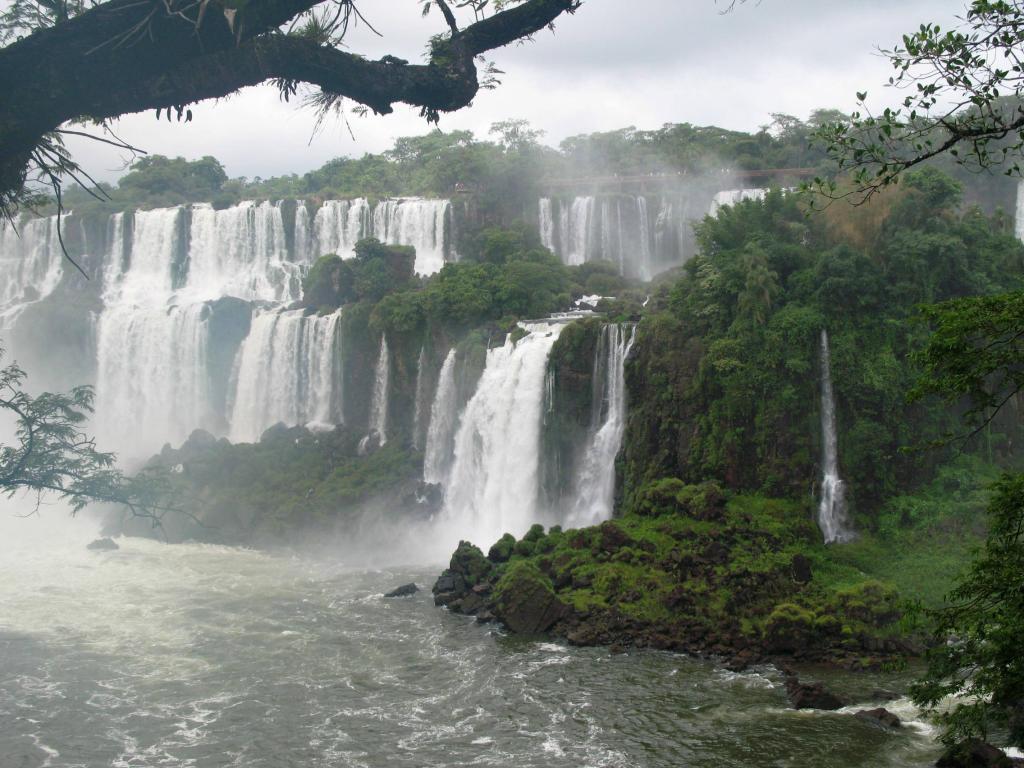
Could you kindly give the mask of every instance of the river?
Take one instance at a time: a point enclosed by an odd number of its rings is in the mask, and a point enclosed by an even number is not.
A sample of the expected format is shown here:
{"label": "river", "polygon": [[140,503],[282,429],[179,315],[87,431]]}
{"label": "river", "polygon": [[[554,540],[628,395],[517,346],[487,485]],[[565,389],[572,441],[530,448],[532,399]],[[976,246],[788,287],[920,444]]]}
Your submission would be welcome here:
{"label": "river", "polygon": [[[439,568],[355,569],[328,558],[266,553],[211,545],[165,545],[151,540],[121,539],[118,552],[90,552],[84,546],[97,533],[93,523],[45,518],[0,520],[0,764],[3,768],[68,767],[182,767],[503,766],[528,767],[637,766],[828,768],[931,765],[938,753],[932,729],[918,720],[906,699],[887,704],[908,722],[899,732],[886,732],[852,716],[879,686],[901,688],[899,678],[818,672],[831,686],[859,703],[837,713],[788,710],[780,674],[767,667],[736,674],[708,662],[660,651],[623,653],[508,638],[497,629],[434,607],[428,588]],[[384,600],[381,593],[408,580],[427,588],[411,598]]]}

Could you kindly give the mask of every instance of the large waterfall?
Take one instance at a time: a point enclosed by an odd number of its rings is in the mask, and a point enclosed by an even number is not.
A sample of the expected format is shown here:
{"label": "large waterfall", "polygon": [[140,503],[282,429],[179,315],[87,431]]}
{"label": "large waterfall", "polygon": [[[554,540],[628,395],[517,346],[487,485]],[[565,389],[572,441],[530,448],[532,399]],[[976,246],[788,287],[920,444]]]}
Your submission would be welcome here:
{"label": "large waterfall", "polygon": [[[81,323],[95,330],[87,354],[93,358],[97,388],[97,434],[107,447],[130,459],[143,458],[166,442],[178,443],[197,427],[238,439],[253,439],[274,422],[340,421],[340,373],[315,359],[338,320],[276,312],[300,298],[303,272],[323,252],[352,257],[358,239],[374,236],[389,244],[411,245],[417,249],[416,271],[432,273],[453,257],[450,201],[404,198],[370,204],[367,200],[327,201],[315,206],[301,201],[247,202],[221,209],[202,204],[114,214],[90,223],[88,244],[82,219],[65,217],[63,231],[76,235],[71,247],[96,277],[91,284],[64,266],[55,217],[0,223],[0,328],[13,326],[22,309],[59,291],[90,293],[95,304],[81,304]],[[238,351],[238,364],[258,368],[265,391],[246,391],[242,375],[237,393],[231,390],[231,362]],[[324,393],[331,389],[333,400],[285,407],[286,392]],[[294,382],[284,376],[284,358],[302,356]],[[316,382],[316,371],[339,378],[336,383]],[[253,314],[252,337],[238,350]]]}
{"label": "large waterfall", "polygon": [[615,460],[622,443],[626,416],[625,363],[635,338],[635,325],[608,324],[603,329],[594,363],[591,435],[578,472],[574,497],[574,505],[566,523],[574,527],[592,525],[610,518],[613,512],[615,484]]}
{"label": "large waterfall", "polygon": [[538,519],[540,445],[545,376],[549,354],[563,326],[558,323],[541,323],[523,325],[529,334],[515,342],[510,334],[503,345],[489,350],[483,375],[462,416],[455,439],[454,457],[445,499],[444,520],[472,541],[493,542],[505,532],[521,535]]}
{"label": "large waterfall", "polygon": [[818,516],[818,522],[826,543],[844,542],[852,539],[853,533],[848,519],[845,496],[845,484],[839,475],[838,462],[838,444],[834,397],[831,374],[830,347],[827,333],[823,328],[820,339],[821,387],[821,413],[823,474]]}
{"label": "large waterfall", "polygon": [[235,365],[235,393],[231,416],[231,440],[249,442],[258,440],[264,430],[278,422],[291,426],[305,424],[317,427],[340,423],[341,377],[336,369],[340,358],[338,327],[341,311],[324,316],[308,315],[302,310],[260,312],[253,320],[250,333],[240,348]]}

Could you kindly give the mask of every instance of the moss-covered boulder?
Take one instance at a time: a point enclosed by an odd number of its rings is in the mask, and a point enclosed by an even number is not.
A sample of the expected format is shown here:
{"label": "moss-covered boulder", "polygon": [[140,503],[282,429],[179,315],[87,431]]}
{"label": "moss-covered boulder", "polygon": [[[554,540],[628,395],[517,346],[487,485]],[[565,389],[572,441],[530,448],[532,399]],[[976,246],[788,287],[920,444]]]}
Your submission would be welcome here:
{"label": "moss-covered boulder", "polygon": [[487,557],[492,563],[498,564],[506,562],[511,558],[516,544],[516,539],[512,534],[506,533],[489,549]]}
{"label": "moss-covered boulder", "polygon": [[558,599],[550,579],[542,573],[538,567],[528,561],[517,561],[511,565],[498,582],[495,589],[492,613],[512,631],[521,634],[531,635],[545,632],[568,613],[568,607]]}

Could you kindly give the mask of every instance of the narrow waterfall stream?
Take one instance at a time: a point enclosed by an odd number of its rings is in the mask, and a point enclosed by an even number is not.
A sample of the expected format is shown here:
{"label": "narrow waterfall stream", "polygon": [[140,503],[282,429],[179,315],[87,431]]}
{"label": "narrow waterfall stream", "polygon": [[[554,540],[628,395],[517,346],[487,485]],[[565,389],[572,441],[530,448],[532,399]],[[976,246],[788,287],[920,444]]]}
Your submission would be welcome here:
{"label": "narrow waterfall stream", "polygon": [[602,330],[594,365],[594,405],[590,439],[577,475],[574,505],[566,521],[567,526],[580,527],[592,525],[611,518],[614,507],[615,479],[615,460],[621,447],[626,417],[625,364],[635,337],[636,325],[607,324]]}
{"label": "narrow waterfall stream", "polygon": [[389,389],[391,361],[386,336],[382,335],[379,355],[375,367],[369,422],[369,431],[363,443],[364,450],[371,437],[376,437],[379,445],[383,446],[387,441],[390,388]]}
{"label": "narrow waterfall stream", "polygon": [[844,482],[839,475],[838,460],[838,443],[834,397],[831,373],[831,357],[827,331],[823,329],[820,336],[822,457],[822,475],[821,494],[818,513],[818,523],[826,543],[846,542],[854,536],[847,513]]}
{"label": "narrow waterfall stream", "polygon": [[453,443],[458,416],[457,411],[458,404],[457,399],[455,368],[456,362],[456,351],[453,347],[446,356],[440,372],[434,399],[429,414],[430,418],[425,447],[423,478],[426,483],[435,484],[446,482],[453,452]]}

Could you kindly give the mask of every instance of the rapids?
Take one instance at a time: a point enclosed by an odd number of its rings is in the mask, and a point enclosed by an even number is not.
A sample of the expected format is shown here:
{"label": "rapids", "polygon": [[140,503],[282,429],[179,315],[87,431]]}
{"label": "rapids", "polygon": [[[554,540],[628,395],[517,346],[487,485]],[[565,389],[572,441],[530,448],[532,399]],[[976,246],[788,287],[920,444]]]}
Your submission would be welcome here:
{"label": "rapids", "polygon": [[735,674],[709,663],[665,652],[610,652],[507,637],[500,630],[434,607],[428,589],[408,599],[383,600],[381,593],[409,580],[428,588],[439,567],[352,567],[344,554],[330,559],[193,544],[168,546],[151,540],[120,539],[120,551],[97,553],[84,549],[96,531],[88,520],[71,520],[48,508],[41,518],[0,518],[0,765],[12,768],[186,767],[315,768],[470,765],[563,768],[585,766],[855,768],[922,766],[938,755],[932,734],[903,699],[888,705],[909,723],[899,732],[884,732],[853,717],[853,710],[872,703],[867,692],[880,685],[899,688],[901,680],[827,673],[827,684],[856,700],[858,705],[836,713],[788,710],[780,675],[768,667]]}

